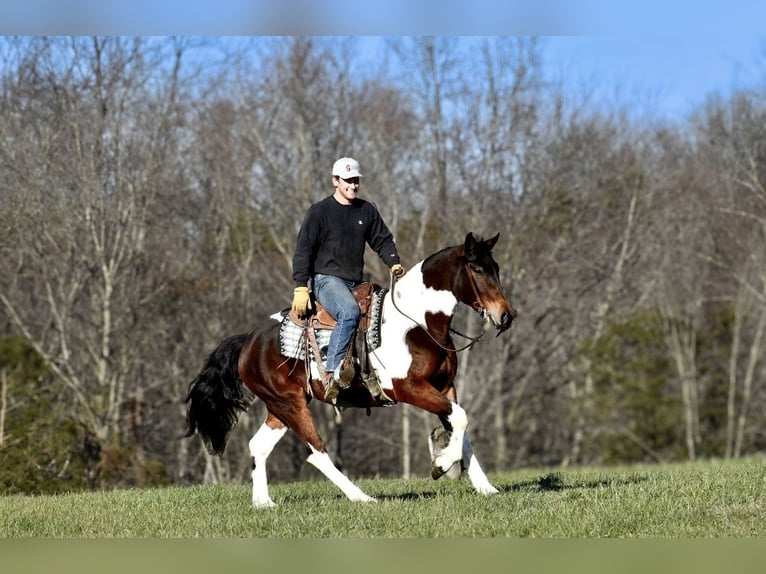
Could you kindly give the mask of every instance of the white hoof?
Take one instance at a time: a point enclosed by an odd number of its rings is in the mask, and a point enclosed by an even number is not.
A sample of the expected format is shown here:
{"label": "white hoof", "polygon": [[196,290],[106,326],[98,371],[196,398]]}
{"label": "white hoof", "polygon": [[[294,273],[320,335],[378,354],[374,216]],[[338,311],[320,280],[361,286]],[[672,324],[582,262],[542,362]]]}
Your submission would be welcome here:
{"label": "white hoof", "polygon": [[477,492],[483,495],[490,495],[499,494],[499,490],[490,484],[478,486],[476,488]]}
{"label": "white hoof", "polygon": [[277,506],[275,502],[269,498],[269,499],[262,501],[257,500],[253,500],[253,508],[257,510],[267,508],[273,508]]}

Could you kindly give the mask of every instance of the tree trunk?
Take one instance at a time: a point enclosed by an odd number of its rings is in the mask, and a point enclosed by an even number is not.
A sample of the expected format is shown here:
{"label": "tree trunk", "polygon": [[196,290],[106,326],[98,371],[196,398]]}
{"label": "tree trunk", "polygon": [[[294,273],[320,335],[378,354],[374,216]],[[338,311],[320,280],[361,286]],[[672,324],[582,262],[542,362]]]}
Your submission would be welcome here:
{"label": "tree trunk", "polygon": [[410,437],[411,433],[410,414],[409,405],[405,404],[401,405],[402,418],[401,431],[402,445],[401,449],[402,471],[402,478],[407,479],[411,478],[411,441]]}
{"label": "tree trunk", "polygon": [[736,437],[733,454],[737,458],[741,456],[742,449],[744,441],[744,436],[747,414],[751,399],[754,375],[757,363],[760,356],[762,339],[766,325],[766,308],[761,306],[760,316],[755,335],[752,343],[750,347],[748,363],[743,384],[743,393],[737,423],[737,428]]}
{"label": "tree trunk", "polygon": [[8,387],[7,369],[3,368],[0,372],[0,449],[4,443],[4,433],[7,405],[7,385]]}
{"label": "tree trunk", "polygon": [[732,329],[732,342],[730,347],[728,375],[729,381],[729,386],[727,400],[727,414],[726,437],[725,458],[731,458],[734,454],[736,418],[736,398],[738,375],[737,376],[738,364],[738,358],[741,342],[741,332],[743,323],[744,307],[743,297],[739,296],[736,302],[734,312],[735,312],[734,323]]}

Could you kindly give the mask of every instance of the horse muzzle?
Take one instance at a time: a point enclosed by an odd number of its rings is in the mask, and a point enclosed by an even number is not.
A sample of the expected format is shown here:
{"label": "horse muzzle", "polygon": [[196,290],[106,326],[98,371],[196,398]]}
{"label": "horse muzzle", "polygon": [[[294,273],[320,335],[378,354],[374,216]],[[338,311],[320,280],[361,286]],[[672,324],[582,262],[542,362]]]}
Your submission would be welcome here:
{"label": "horse muzzle", "polygon": [[511,327],[513,321],[517,315],[517,311],[512,307],[507,308],[498,313],[487,310],[483,310],[483,316],[486,318],[496,327],[498,336]]}

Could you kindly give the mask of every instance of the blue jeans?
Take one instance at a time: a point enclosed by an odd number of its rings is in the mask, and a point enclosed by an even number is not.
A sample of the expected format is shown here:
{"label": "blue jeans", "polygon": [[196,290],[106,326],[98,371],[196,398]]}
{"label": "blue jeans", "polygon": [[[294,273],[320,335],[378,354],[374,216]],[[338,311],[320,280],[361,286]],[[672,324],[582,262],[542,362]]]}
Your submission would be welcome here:
{"label": "blue jeans", "polygon": [[327,360],[325,370],[328,372],[335,371],[342,363],[346,350],[358,324],[360,313],[359,306],[351,290],[355,283],[332,275],[316,274],[313,279],[313,289],[315,297],[335,319],[337,323],[331,334],[328,345]]}

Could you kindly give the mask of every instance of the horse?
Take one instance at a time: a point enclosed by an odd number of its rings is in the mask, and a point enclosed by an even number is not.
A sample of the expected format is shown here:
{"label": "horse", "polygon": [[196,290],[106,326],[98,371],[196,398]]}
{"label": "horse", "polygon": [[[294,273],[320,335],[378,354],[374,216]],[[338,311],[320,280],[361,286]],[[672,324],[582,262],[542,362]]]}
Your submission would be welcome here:
{"label": "horse", "polygon": [[[442,424],[446,446],[432,449],[431,475],[436,480],[459,462],[476,492],[486,495],[498,493],[477,461],[467,430],[468,418],[465,410],[458,404],[455,381],[458,365],[458,352],[452,338],[451,320],[459,303],[472,308],[484,319],[485,331],[493,325],[497,336],[509,329],[517,313],[504,294],[499,275],[499,266],[490,253],[498,240],[499,233],[487,240],[469,232],[463,243],[441,249],[422,260],[384,291],[382,299],[379,346],[370,352],[369,359],[386,398],[382,401],[358,381],[338,394],[336,408],[366,408],[406,403],[436,415]],[[207,357],[201,370],[190,384],[187,397],[186,438],[198,433],[210,454],[222,455],[228,435],[240,416],[252,404],[243,387],[248,389],[266,405],[267,417],[249,442],[249,451],[253,459],[252,484],[252,504],[255,509],[276,506],[269,493],[266,469],[267,458],[289,428],[308,448],[307,460],[352,501],[376,502],[357,486],[334,464],[313,422],[309,407],[312,398],[328,403],[316,361],[312,360],[310,370],[301,364],[308,359],[289,358],[280,352],[279,335],[281,315],[275,313],[267,323],[247,333],[228,337]]]}

